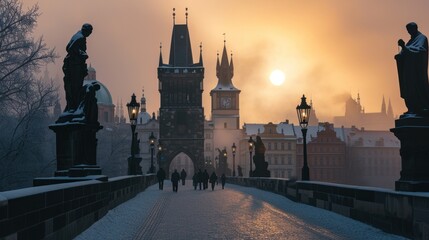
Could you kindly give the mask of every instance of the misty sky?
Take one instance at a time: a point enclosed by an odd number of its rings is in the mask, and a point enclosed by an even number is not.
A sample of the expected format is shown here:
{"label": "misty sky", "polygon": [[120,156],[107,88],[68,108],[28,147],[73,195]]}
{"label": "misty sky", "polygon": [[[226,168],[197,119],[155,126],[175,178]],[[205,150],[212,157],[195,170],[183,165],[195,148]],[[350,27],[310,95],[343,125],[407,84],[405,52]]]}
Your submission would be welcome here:
{"label": "misty sky", "polygon": [[[198,61],[200,41],[202,42],[205,71],[203,102],[206,116],[210,119],[210,91],[218,83],[215,75],[216,53],[222,51],[225,32],[227,51],[233,53],[235,72],[233,82],[241,91],[240,111],[242,123],[271,122],[277,123],[286,119],[297,122],[295,109],[303,93],[311,98],[320,121],[332,121],[333,116],[344,114],[344,101],[350,94],[355,98],[359,91],[366,112],[380,111],[382,98],[391,99],[395,116],[406,111],[403,101],[399,96],[399,87],[394,56],[398,52],[397,39],[402,38],[408,42],[409,36],[404,26],[411,21],[417,22],[422,33],[429,34],[429,2],[425,0],[403,1],[379,0],[349,0],[307,1],[273,0],[268,1],[252,0],[99,0],[24,0],[25,8],[38,2],[41,14],[34,36],[43,36],[48,46],[55,47],[59,58],[56,63],[48,66],[49,72],[58,78],[58,84],[63,95],[61,64],[66,53],[65,47],[71,36],[87,21],[95,27],[93,33],[88,39],[88,61],[97,71],[97,79],[108,87],[116,104],[122,97],[124,106],[134,91],[139,99],[144,86],[149,112],[158,112],[159,100],[157,72],[160,42],[162,42],[164,61],[168,58],[173,21],[171,9],[176,8],[176,23],[185,24],[185,7],[189,9],[189,26],[194,58],[194,63]],[[286,73],[286,82],[281,87],[270,84],[269,75],[273,69],[280,69]]]}

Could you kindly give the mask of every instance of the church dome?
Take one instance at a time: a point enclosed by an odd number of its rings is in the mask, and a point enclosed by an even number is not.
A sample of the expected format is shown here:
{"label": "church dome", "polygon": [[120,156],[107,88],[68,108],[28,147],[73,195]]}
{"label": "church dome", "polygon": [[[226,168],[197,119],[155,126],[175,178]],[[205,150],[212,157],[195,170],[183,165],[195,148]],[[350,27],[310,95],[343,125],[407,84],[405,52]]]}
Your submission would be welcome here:
{"label": "church dome", "polygon": [[84,84],[87,84],[95,82],[100,85],[100,89],[97,91],[96,92],[97,103],[99,104],[112,105],[113,105],[112,98],[110,93],[108,89],[105,85],[100,82],[96,80],[84,80]]}
{"label": "church dome", "polygon": [[137,123],[138,124],[146,124],[151,118],[150,114],[146,112],[141,112],[138,114]]}

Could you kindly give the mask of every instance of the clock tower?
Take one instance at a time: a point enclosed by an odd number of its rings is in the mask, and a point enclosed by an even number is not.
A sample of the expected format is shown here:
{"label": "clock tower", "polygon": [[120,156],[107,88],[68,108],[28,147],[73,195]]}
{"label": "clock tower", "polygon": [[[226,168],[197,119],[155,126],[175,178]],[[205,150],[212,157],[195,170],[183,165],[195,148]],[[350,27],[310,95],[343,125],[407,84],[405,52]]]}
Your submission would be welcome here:
{"label": "clock tower", "polygon": [[232,80],[234,73],[234,68],[233,66],[232,53],[230,63],[228,59],[225,41],[224,42],[224,46],[222,54],[221,61],[219,61],[219,53],[217,57],[216,75],[218,79],[218,82],[215,88],[211,90],[210,94],[211,98],[211,110],[212,120],[214,124],[214,129],[226,129],[233,130],[239,129],[239,95],[241,91],[233,85]]}

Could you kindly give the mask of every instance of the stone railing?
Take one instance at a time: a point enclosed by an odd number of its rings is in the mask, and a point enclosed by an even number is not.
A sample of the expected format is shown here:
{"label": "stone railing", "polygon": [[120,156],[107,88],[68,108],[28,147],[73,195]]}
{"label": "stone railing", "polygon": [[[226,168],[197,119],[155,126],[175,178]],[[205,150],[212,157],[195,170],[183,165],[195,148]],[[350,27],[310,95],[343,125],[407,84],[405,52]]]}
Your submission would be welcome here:
{"label": "stone railing", "polygon": [[94,180],[34,187],[3,192],[0,192],[0,239],[72,239],[105,215],[109,210],[126,201],[132,198],[155,182],[155,175],[142,176],[137,175],[111,178],[106,182]]}
{"label": "stone railing", "polygon": [[401,192],[380,188],[366,187],[309,181],[291,181],[286,179],[264,178],[246,178],[230,177],[226,179],[228,183],[257,188],[283,195],[294,201],[325,209],[371,225],[387,232],[415,239],[429,239],[429,193]]}

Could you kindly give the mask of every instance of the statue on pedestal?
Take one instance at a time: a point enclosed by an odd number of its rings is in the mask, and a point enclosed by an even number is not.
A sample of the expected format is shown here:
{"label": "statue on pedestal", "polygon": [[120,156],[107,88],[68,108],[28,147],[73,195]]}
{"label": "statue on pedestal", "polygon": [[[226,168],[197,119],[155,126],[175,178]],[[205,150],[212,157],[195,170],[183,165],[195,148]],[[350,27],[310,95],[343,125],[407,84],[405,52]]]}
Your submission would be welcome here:
{"label": "statue on pedestal", "polygon": [[402,48],[399,54],[395,55],[397,66],[401,96],[405,101],[408,110],[405,114],[405,116],[410,115],[410,114],[424,116],[429,115],[429,89],[427,68],[428,66],[428,42],[427,37],[418,31],[418,27],[416,23],[412,22],[406,25],[406,28],[411,37],[411,38],[406,44],[402,39],[398,40],[398,45]]}
{"label": "statue on pedestal", "polygon": [[252,174],[253,177],[270,177],[270,172],[268,169],[268,162],[265,161],[265,157],[264,155],[266,150],[265,145],[264,145],[260,136],[256,136],[255,150],[255,154],[253,157],[253,161],[255,165],[255,169]]}

